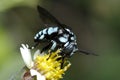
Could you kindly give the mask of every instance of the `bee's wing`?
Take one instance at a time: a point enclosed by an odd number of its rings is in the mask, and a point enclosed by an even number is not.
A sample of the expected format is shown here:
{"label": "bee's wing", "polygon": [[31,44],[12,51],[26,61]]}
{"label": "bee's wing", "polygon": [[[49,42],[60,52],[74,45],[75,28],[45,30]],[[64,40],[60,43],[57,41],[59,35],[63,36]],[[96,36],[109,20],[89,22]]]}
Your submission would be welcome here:
{"label": "bee's wing", "polygon": [[52,25],[60,27],[65,30],[64,27],[64,25],[59,22],[54,16],[45,9],[38,5],[37,8],[37,9],[39,13],[39,15],[42,20],[44,24],[50,26],[48,25]]}

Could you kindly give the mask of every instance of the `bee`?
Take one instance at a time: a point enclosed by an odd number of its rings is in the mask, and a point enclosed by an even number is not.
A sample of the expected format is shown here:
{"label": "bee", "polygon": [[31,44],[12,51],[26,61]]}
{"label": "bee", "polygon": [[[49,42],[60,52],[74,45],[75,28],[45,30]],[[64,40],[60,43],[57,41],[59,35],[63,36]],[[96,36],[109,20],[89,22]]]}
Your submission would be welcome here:
{"label": "bee", "polygon": [[[49,49],[52,51],[54,51],[60,48],[61,49],[61,53],[60,54],[63,58],[72,56],[73,54],[79,52],[80,54],[80,52],[85,54],[87,55],[89,54],[96,55],[96,54],[88,52],[87,51],[78,49],[77,43],[76,40],[76,36],[72,31],[72,30],[68,28],[70,27],[66,25],[61,23],[50,13],[45,9],[39,6],[37,6],[37,9],[39,13],[39,15],[45,26],[46,26],[48,27],[44,29],[39,31],[34,37],[34,42],[36,43],[33,47],[33,48],[37,46],[38,46],[38,44],[42,42],[47,41],[50,43],[44,47],[41,51],[42,52],[43,52]],[[53,26],[49,25],[51,24],[55,25]]]}

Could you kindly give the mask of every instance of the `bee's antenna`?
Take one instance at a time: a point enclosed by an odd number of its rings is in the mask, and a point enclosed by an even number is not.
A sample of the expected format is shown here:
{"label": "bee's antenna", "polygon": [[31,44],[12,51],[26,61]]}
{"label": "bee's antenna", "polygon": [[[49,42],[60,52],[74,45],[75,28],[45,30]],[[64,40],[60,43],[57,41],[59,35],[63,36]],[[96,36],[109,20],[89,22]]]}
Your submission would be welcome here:
{"label": "bee's antenna", "polygon": [[91,52],[87,52],[89,51],[78,49],[80,50],[76,51],[77,52],[84,53],[82,54],[90,55],[99,56],[99,55]]}

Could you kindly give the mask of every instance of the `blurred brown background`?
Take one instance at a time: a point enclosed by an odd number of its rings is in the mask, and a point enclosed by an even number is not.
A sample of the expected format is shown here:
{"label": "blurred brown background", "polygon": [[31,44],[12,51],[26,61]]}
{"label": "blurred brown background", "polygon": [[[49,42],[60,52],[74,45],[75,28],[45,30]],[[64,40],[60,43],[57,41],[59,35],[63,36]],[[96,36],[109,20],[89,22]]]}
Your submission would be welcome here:
{"label": "blurred brown background", "polygon": [[24,65],[20,53],[19,48],[21,45],[21,43],[32,45],[33,45],[33,38],[36,33],[40,30],[46,27],[42,24],[37,11],[36,8],[37,5],[40,5],[45,8],[51,13],[62,23],[66,24],[70,26],[77,37],[77,40],[79,48],[88,50],[100,55],[101,56],[91,56],[93,55],[88,56],[84,55],[76,54],[71,57],[70,60],[72,64],[71,68],[67,71],[63,79],[64,80],[119,80],[120,78],[120,49],[119,51],[120,45],[120,12],[120,0],[15,0],[0,0],[0,79],[3,80],[9,80],[9,78],[21,69]]}

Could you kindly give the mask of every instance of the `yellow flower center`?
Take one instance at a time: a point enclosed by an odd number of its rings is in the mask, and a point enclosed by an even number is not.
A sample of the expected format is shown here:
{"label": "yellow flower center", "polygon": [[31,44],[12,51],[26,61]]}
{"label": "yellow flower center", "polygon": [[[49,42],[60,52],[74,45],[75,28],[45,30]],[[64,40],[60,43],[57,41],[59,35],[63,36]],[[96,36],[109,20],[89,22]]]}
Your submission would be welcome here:
{"label": "yellow flower center", "polygon": [[36,57],[35,62],[35,66],[36,70],[38,70],[41,74],[45,75],[46,79],[49,80],[58,80],[62,78],[62,76],[66,70],[70,67],[71,64],[70,63],[67,59],[64,60],[64,64],[65,64],[62,69],[61,66],[62,58],[60,57],[63,57],[57,54],[61,51],[60,50],[56,50],[58,51],[54,52],[40,56],[40,55]]}

